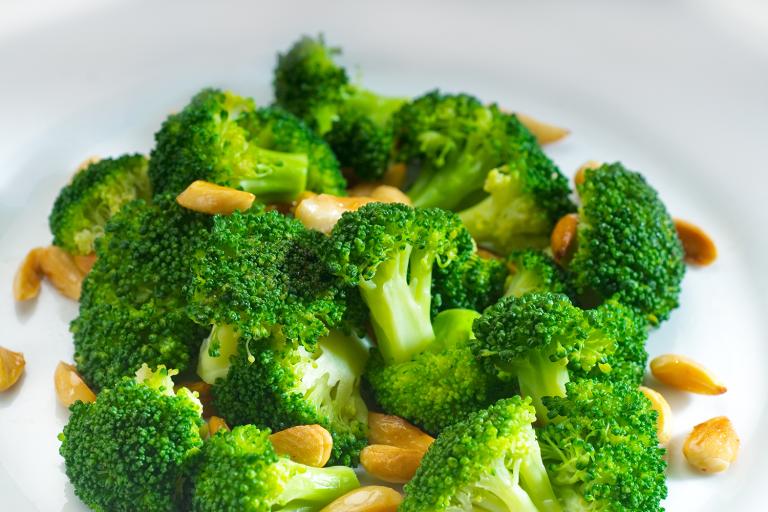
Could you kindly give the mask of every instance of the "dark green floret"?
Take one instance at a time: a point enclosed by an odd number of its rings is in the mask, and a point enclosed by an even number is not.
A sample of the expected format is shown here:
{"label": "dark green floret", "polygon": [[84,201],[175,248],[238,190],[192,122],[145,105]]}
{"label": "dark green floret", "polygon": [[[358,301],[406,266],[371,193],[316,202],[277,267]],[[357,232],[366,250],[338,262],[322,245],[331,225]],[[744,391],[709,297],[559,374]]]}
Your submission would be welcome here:
{"label": "dark green floret", "polygon": [[192,265],[198,251],[207,239],[211,217],[183,209],[176,204],[172,197],[157,197],[152,206],[140,200],[127,204],[106,224],[104,236],[97,241],[97,261],[84,281],[79,314],[69,327],[73,334],[77,367],[87,382],[96,388],[112,385],[121,377],[131,375],[144,363],[154,366],[162,364],[184,371],[188,367],[206,332],[187,317],[187,303],[184,291],[190,279]]}
{"label": "dark green floret", "polygon": [[647,398],[633,384],[600,382],[589,380],[582,380],[566,384],[567,396],[544,398],[552,422],[538,431],[542,457],[556,494],[566,510],[605,512],[655,512],[663,510],[659,502],[666,497],[664,449],[658,446],[656,427],[656,414]]}
{"label": "dark green floret", "polygon": [[134,377],[123,378],[112,388],[104,389],[94,403],[75,402],[71,407],[71,417],[59,438],[61,442],[60,453],[66,462],[66,472],[77,496],[94,511],[178,511],[176,494],[183,476],[193,463],[203,443],[200,434],[202,405],[186,387],[174,392],[172,377],[176,372],[161,366],[154,372],[145,366]]}
{"label": "dark green floret", "polygon": [[365,373],[377,401],[386,412],[400,416],[416,424],[432,434],[436,434],[446,427],[462,419],[470,413],[488,406],[501,396],[513,394],[509,384],[499,381],[494,375],[487,373],[472,353],[469,342],[472,337],[472,321],[481,315],[475,311],[463,309],[454,309],[441,312],[434,319],[435,342],[428,348],[404,363],[385,365],[380,353],[375,351]]}
{"label": "dark green floret", "polygon": [[562,510],[556,499],[542,460],[532,423],[537,419],[529,401],[516,396],[500,401],[486,409],[476,412],[464,420],[444,430],[426,453],[414,477],[405,487],[405,499],[398,510],[402,512],[448,511],[485,512],[558,512]]}
{"label": "dark green floret", "polygon": [[196,95],[182,111],[169,117],[156,135],[156,147],[152,152],[149,173],[155,194],[169,192],[177,195],[195,180],[203,180],[252,192],[262,202],[290,202],[306,189],[334,194],[343,194],[345,182],[339,171],[338,164],[319,138],[301,121],[287,113],[265,109],[257,110],[253,100],[213,89],[205,89]]}
{"label": "dark green floret", "polygon": [[558,265],[551,256],[543,252],[534,250],[515,251],[507,257],[507,263],[512,269],[505,285],[504,295],[518,297],[531,292],[544,292],[561,293],[572,297],[573,293],[570,283],[570,275]]}
{"label": "dark green floret", "polygon": [[495,258],[487,258],[474,254],[466,260],[452,263],[444,267],[437,266],[433,271],[432,302],[433,317],[439,312],[448,309],[469,309],[480,312],[497,301],[504,294],[505,284],[509,271],[504,262]]}
{"label": "dark green floret", "polygon": [[338,48],[329,47],[321,36],[314,38],[306,36],[295,43],[287,53],[279,55],[273,81],[276,103],[304,120],[328,142],[337,156],[343,168],[351,168],[357,177],[366,180],[378,179],[387,169],[392,148],[392,116],[407,99],[386,97],[352,84],[345,69],[334,60],[342,53]]}
{"label": "dark green floret", "polygon": [[222,431],[213,436],[205,445],[202,452],[201,461],[192,479],[191,508],[193,512],[223,512],[318,511],[333,500],[358,487],[359,483],[353,469],[346,467],[334,467],[316,468],[297,463],[276,454],[269,439],[270,431],[248,425],[235,428],[231,431]]}
{"label": "dark green floret", "polygon": [[574,276],[575,287],[587,302],[600,302],[613,297],[645,314],[653,325],[665,320],[673,309],[677,307],[681,281],[685,271],[682,248],[672,220],[658,194],[639,173],[627,170],[619,162],[586,171],[584,182],[577,187],[582,204],[579,209],[578,247],[568,267]]}
{"label": "dark green floret", "polygon": [[95,240],[103,235],[106,224],[125,204],[135,199],[150,200],[152,193],[147,173],[148,161],[143,155],[135,154],[105,159],[92,163],[75,175],[70,183],[60,191],[49,217],[49,222],[54,244],[73,254],[86,255],[95,252]]}

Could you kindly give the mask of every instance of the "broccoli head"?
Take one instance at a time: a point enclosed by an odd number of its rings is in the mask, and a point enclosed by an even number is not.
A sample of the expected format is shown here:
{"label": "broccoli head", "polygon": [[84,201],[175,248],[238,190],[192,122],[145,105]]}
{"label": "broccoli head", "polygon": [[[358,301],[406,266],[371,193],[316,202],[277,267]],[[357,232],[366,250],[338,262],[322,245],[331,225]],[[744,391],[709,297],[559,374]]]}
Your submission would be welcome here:
{"label": "broccoli head", "polygon": [[504,296],[511,296],[518,297],[531,292],[543,292],[562,293],[572,297],[573,293],[570,284],[570,275],[556,263],[552,257],[544,252],[529,249],[511,253],[507,258],[507,264],[512,269],[505,285]]}
{"label": "broccoli head", "polygon": [[656,427],[656,414],[647,398],[632,384],[618,382],[612,383],[589,380],[581,380],[567,383],[565,397],[549,397],[544,399],[552,421],[538,432],[541,455],[555,491],[565,510],[586,510],[598,512],[632,511],[651,512],[661,511],[660,501],[667,496],[665,473],[664,449],[658,446]]}
{"label": "broccoli head", "polygon": [[465,260],[453,262],[444,267],[437,266],[433,272],[432,299],[432,312],[433,316],[441,311],[449,309],[469,309],[480,312],[497,301],[504,294],[505,282],[509,273],[507,265],[501,260],[491,257],[485,257],[475,253]]}
{"label": "broccoli head", "polygon": [[516,396],[498,402],[445,429],[427,451],[414,477],[405,487],[405,499],[398,510],[403,512],[444,511],[532,512],[557,512],[561,510],[554,493],[542,460],[532,423],[537,419],[529,401]]}
{"label": "broccoli head", "polygon": [[619,162],[586,171],[584,181],[577,187],[581,202],[577,235],[577,248],[568,267],[574,277],[574,284],[578,293],[599,303],[612,297],[644,313],[653,325],[665,320],[673,309],[677,307],[681,281],[685,271],[682,247],[672,220],[658,194],[640,174],[627,170]]}
{"label": "broccoli head", "polygon": [[294,462],[276,454],[269,439],[270,431],[260,429],[252,425],[235,427],[232,431],[220,431],[207,442],[202,450],[201,459],[192,477],[191,508],[193,512],[223,511],[268,512],[275,510],[294,511],[317,511],[338,497],[358,487],[359,483],[353,469],[346,467],[317,468]]}
{"label": "broccoli head", "polygon": [[127,204],[106,224],[104,236],[96,241],[98,260],[84,281],[78,317],[71,323],[70,329],[74,335],[75,359],[78,369],[89,384],[97,388],[111,385],[124,376],[131,375],[144,363],[154,366],[164,364],[182,371],[186,369],[206,332],[188,318],[185,290],[191,277],[191,268],[201,245],[207,241],[211,217],[180,208],[171,197],[157,197],[152,206],[141,200]]}
{"label": "broccoli head", "polygon": [[169,117],[156,135],[156,145],[151,155],[149,175],[155,193],[179,193],[195,180],[203,180],[252,192],[262,202],[291,201],[306,189],[334,194],[344,194],[345,183],[336,160],[322,141],[304,123],[286,112],[279,112],[268,109],[257,110],[252,100],[214,89],[205,89],[196,95],[182,111]]}
{"label": "broccoli head", "polygon": [[60,191],[49,217],[49,222],[54,244],[73,254],[86,255],[95,252],[95,240],[103,235],[106,223],[113,216],[127,203],[135,199],[149,200],[152,194],[148,176],[148,160],[143,155],[136,154],[100,160],[89,165],[74,176],[71,182]]}
{"label": "broccoli head", "polygon": [[184,387],[175,392],[172,377],[176,372],[160,365],[154,372],[145,365],[132,377],[124,377],[113,387],[102,390],[94,403],[75,402],[71,407],[71,416],[59,438],[61,442],[60,452],[66,463],[66,473],[78,497],[94,510],[126,511],[177,511],[177,490],[186,471],[191,467],[203,444],[200,434],[202,406],[196,396]]}
{"label": "broccoli head", "polygon": [[325,258],[334,273],[349,284],[357,285],[370,314],[379,349],[386,363],[403,362],[425,349],[435,338],[431,322],[431,300],[432,272],[434,266],[446,266],[452,262],[466,259],[474,250],[473,242],[456,215],[437,209],[416,209],[400,204],[370,203],[355,211],[344,213],[326,240]]}

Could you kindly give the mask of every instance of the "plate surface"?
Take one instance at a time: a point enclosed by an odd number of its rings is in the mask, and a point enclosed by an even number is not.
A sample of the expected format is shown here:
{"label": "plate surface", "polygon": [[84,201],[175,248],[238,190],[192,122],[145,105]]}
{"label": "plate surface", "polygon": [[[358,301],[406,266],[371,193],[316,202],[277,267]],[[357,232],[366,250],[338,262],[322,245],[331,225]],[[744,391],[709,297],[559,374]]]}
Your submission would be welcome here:
{"label": "plate surface", "polygon": [[[730,390],[720,397],[687,396],[662,387],[674,410],[674,434],[670,454],[670,496],[665,505],[670,511],[761,510],[765,502],[760,487],[768,473],[766,430],[768,271],[765,264],[768,181],[764,161],[768,127],[768,65],[766,11],[756,2],[649,2],[630,4],[604,1],[522,4],[503,2],[342,2],[329,6],[316,2],[282,2],[280,7],[257,6],[248,2],[77,2],[77,9],[36,18],[24,10],[22,1],[0,6],[0,60],[3,87],[0,102],[0,260],[0,345],[25,352],[28,368],[20,383],[0,398],[0,491],[6,510],[85,510],[66,481],[56,438],[68,415],[55,401],[52,378],[57,361],[72,359],[72,343],[67,327],[78,308],[46,285],[36,303],[16,305],[9,292],[15,269],[29,248],[50,243],[46,218],[57,192],[84,157],[150,150],[154,131],[168,112],[179,109],[196,90],[207,85],[226,87],[268,103],[274,57],[300,34],[324,31],[329,41],[345,48],[345,62],[365,70],[364,84],[385,93],[414,95],[436,87],[466,92],[571,128],[572,136],[546,150],[569,175],[585,160],[620,161],[642,172],[660,192],[673,214],[701,224],[717,241],[721,256],[713,267],[687,272],[680,308],[651,338],[650,353],[677,352],[690,355],[715,370]],[[713,478],[696,475],[687,468],[679,447],[692,425],[716,415],[729,415],[741,437],[743,451],[730,472]]]}

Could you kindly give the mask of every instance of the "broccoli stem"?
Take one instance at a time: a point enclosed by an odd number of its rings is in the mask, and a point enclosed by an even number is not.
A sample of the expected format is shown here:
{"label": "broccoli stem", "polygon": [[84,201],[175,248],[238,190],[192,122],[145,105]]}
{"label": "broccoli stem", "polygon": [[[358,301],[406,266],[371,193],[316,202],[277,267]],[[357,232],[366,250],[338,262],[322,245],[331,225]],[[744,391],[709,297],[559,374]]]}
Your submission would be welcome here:
{"label": "broccoli stem", "polygon": [[355,89],[353,94],[346,100],[344,106],[349,109],[363,114],[380,127],[384,127],[391,119],[393,115],[404,103],[408,101],[407,98],[387,97],[378,95],[368,90],[362,89]]}
{"label": "broccoli stem", "polygon": [[515,372],[518,378],[521,394],[532,399],[532,404],[536,410],[538,420],[542,423],[547,423],[547,410],[542,401],[542,397],[549,396],[565,397],[565,386],[569,379],[566,358],[555,361],[551,361],[548,354],[535,353],[528,356],[524,363],[515,366]]}
{"label": "broccoli stem", "polygon": [[[424,351],[435,338],[430,316],[431,296],[431,273],[434,256],[430,251],[414,250],[410,245],[379,265],[373,278],[360,284],[361,294],[371,313],[371,317],[379,348],[387,364],[407,362],[414,355]],[[410,285],[408,279],[410,267]]]}
{"label": "broccoli stem", "polygon": [[321,468],[316,468],[293,462],[289,459],[281,457],[277,464],[282,465],[286,473],[291,475],[276,503],[282,511],[318,510],[338,497],[356,488],[360,485],[354,469],[344,466],[337,466]]}
{"label": "broccoli stem", "polygon": [[254,146],[248,148],[249,158],[244,160],[249,167],[241,167],[235,170],[234,185],[239,186],[244,190],[253,193],[260,202],[285,202],[293,200],[306,189],[308,166],[308,159],[306,155],[279,152],[265,149]]}
{"label": "broccoli stem", "polygon": [[542,460],[541,454],[538,442],[532,441],[528,456],[522,462],[520,468],[520,477],[523,486],[540,512],[561,512],[562,508],[555,494],[547,472]]}
{"label": "broccoli stem", "polygon": [[499,512],[513,511],[518,512],[540,512],[526,491],[519,484],[519,461],[515,463],[516,466],[511,473],[503,457],[496,460],[494,464],[489,469],[486,476],[475,484],[476,490],[472,493],[475,497],[472,504],[472,510],[478,511]]}
{"label": "broccoli stem", "polygon": [[482,189],[485,180],[487,168],[482,159],[470,156],[465,153],[461,154],[457,160],[446,163],[444,167],[436,169],[425,166],[420,172],[412,187],[407,191],[415,207],[438,207],[448,209],[456,209],[468,195]]}
{"label": "broccoli stem", "polygon": [[226,378],[230,365],[230,359],[237,351],[239,336],[232,326],[226,325],[214,325],[209,336],[203,342],[200,349],[197,373],[203,381],[209,384],[214,384],[216,380]]}

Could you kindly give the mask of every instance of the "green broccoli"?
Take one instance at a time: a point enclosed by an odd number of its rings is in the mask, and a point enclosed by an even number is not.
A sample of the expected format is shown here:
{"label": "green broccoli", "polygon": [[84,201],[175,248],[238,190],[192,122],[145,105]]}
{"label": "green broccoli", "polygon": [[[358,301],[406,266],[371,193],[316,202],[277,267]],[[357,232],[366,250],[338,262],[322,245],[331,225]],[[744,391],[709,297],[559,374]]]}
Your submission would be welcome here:
{"label": "green broccoli", "polygon": [[573,293],[570,284],[570,277],[567,272],[560,267],[549,254],[539,251],[529,249],[511,253],[507,258],[507,263],[512,269],[505,285],[504,296],[511,296],[518,297],[531,292],[543,292],[562,293],[572,297]]}
{"label": "green broccoli", "polygon": [[338,195],[344,195],[345,181],[339,170],[338,163],[323,141],[298,119],[286,112],[263,109],[257,110],[252,100],[214,89],[205,89],[196,95],[182,111],[169,117],[156,135],[156,145],[151,154],[149,175],[155,193],[179,193],[195,180],[204,180],[253,192],[261,202],[284,202],[293,200],[306,189]]}
{"label": "green broccoli", "polygon": [[305,36],[295,43],[286,54],[279,55],[273,81],[276,103],[301,118],[319,133],[328,142],[344,168],[351,168],[359,179],[372,180],[380,178],[387,169],[392,148],[392,116],[407,100],[403,98],[385,97],[352,84],[345,69],[335,62],[335,57],[341,53],[339,49],[327,46],[322,36],[315,38]]}
{"label": "green broccoli", "polygon": [[435,338],[431,321],[431,288],[433,267],[447,265],[467,258],[474,250],[471,238],[455,215],[440,209],[416,209],[400,204],[370,203],[353,212],[344,213],[326,240],[325,258],[332,270],[349,284],[358,286],[364,302],[368,306],[379,349],[386,364],[404,362],[427,348]]}
{"label": "green broccoli", "polygon": [[291,511],[317,511],[335,499],[360,486],[353,468],[343,467],[314,468],[277,455],[269,440],[269,430],[261,430],[251,424],[219,432],[206,443],[202,451],[201,460],[192,477],[191,508],[192,512],[237,511],[248,512]]}
{"label": "green broccoli", "polygon": [[78,369],[89,384],[97,388],[111,385],[124,376],[131,375],[144,363],[154,366],[164,364],[182,371],[187,368],[206,332],[189,319],[184,291],[191,277],[192,263],[201,245],[206,242],[211,217],[186,210],[177,205],[172,197],[157,197],[152,206],[141,200],[127,204],[106,224],[104,236],[96,241],[98,260],[84,281],[79,314],[69,327],[74,336],[75,359]]}
{"label": "green broccoli", "polygon": [[593,301],[598,303],[613,297],[645,314],[652,325],[667,319],[671,310],[677,307],[681,281],[685,271],[682,248],[672,220],[656,192],[640,174],[626,170],[619,162],[586,171],[584,182],[577,186],[581,202],[577,235],[577,249],[568,267],[573,276],[576,290],[591,307]]}
{"label": "green broccoli", "polygon": [[437,266],[433,271],[432,298],[432,316],[446,309],[469,309],[480,312],[497,301],[503,295],[509,270],[503,261],[495,258],[489,258],[474,254],[466,260],[452,263],[444,267]]}
{"label": "green broccoli", "polygon": [[426,453],[414,477],[405,487],[405,499],[398,510],[402,512],[475,511],[500,512],[558,512],[562,510],[557,501],[542,460],[532,423],[537,419],[529,401],[516,396],[498,402],[486,409],[477,412],[444,430]]}
{"label": "green broccoli", "polygon": [[555,491],[565,510],[656,512],[663,510],[659,503],[667,494],[665,475],[664,449],[658,446],[656,427],[656,414],[647,398],[632,384],[618,382],[614,383],[581,380],[567,383],[567,397],[549,397],[544,399],[552,422],[538,431],[541,454]]}
{"label": "green broccoli", "polygon": [[126,511],[177,511],[177,491],[187,470],[193,465],[203,443],[200,434],[202,406],[194,394],[184,387],[175,392],[172,378],[177,372],[159,366],[154,372],[145,365],[136,374],[136,378],[126,377],[117,382],[114,387],[102,390],[94,403],[75,402],[71,407],[71,416],[59,438],[61,442],[60,452],[66,463],[66,473],[78,497],[94,510]]}
{"label": "green broccoli", "polygon": [[89,165],[74,176],[71,182],[60,191],[49,217],[49,222],[54,244],[73,254],[86,255],[95,252],[95,240],[103,235],[106,222],[127,203],[135,199],[150,200],[152,193],[147,173],[148,161],[143,155],[135,154],[104,159]]}
{"label": "green broccoli", "polygon": [[366,377],[378,402],[385,411],[402,417],[435,434],[473,412],[488,406],[507,391],[507,396],[514,394],[509,389],[509,385],[501,382],[491,374],[487,373],[471,352],[469,341],[473,338],[472,323],[480,314],[475,311],[463,309],[451,309],[439,313],[434,320],[435,341],[429,348],[404,363],[385,365],[380,353],[375,352],[366,371]]}

